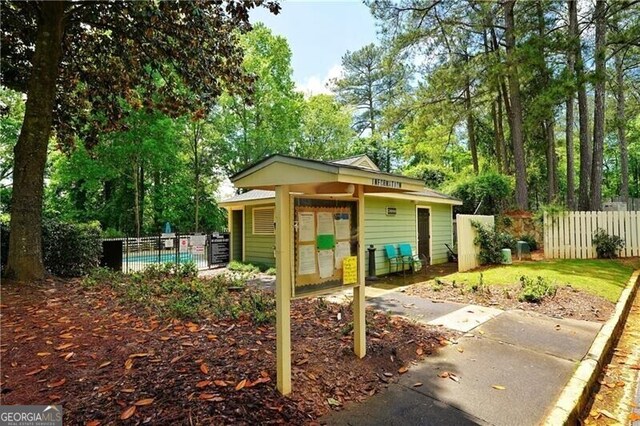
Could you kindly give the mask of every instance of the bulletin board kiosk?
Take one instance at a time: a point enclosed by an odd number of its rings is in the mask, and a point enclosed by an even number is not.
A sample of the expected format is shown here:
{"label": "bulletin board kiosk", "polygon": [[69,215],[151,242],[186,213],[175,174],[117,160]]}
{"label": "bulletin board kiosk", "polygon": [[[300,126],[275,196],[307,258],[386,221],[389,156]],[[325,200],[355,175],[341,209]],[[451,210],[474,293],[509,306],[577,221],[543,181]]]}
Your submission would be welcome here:
{"label": "bulletin board kiosk", "polygon": [[364,220],[365,192],[415,192],[424,189],[424,184],[421,180],[352,166],[280,155],[273,155],[230,177],[237,188],[274,190],[275,194],[276,322],[277,388],[283,394],[291,393],[291,357],[290,302],[292,298],[317,296],[353,288],[354,352],[360,359],[366,355],[365,302],[365,225]]}

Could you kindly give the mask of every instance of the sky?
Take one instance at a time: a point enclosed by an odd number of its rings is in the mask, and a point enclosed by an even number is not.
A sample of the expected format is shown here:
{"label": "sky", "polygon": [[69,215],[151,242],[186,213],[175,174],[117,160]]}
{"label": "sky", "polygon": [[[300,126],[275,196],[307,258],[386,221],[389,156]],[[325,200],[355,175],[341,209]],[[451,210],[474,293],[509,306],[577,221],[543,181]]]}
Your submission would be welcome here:
{"label": "sky", "polygon": [[261,8],[251,12],[251,23],[262,22],[275,34],[283,36],[287,39],[292,52],[293,77],[298,89],[306,94],[328,93],[325,83],[331,78],[339,77],[341,70],[340,64],[342,56],[348,51],[353,51],[376,41],[375,22],[368,9],[362,2],[353,0],[331,1],[297,1],[281,1],[281,13],[274,15]]}

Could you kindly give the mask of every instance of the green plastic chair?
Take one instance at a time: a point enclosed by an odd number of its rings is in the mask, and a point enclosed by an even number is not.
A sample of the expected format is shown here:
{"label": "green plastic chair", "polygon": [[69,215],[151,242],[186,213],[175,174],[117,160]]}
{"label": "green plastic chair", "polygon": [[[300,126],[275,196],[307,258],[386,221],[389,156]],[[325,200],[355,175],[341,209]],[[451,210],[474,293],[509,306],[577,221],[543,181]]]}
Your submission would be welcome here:
{"label": "green plastic chair", "polygon": [[396,270],[393,272],[398,272],[398,266],[405,267],[402,261],[402,257],[399,255],[395,246],[390,244],[386,244],[388,245],[384,245],[385,252],[389,262],[389,273],[391,273],[391,267],[394,266]]}
{"label": "green plastic chair", "polygon": [[419,271],[422,267],[422,262],[418,255],[413,253],[412,250],[411,245],[407,243],[400,243],[399,247],[403,271],[404,269],[404,264],[409,265],[410,269],[414,272]]}

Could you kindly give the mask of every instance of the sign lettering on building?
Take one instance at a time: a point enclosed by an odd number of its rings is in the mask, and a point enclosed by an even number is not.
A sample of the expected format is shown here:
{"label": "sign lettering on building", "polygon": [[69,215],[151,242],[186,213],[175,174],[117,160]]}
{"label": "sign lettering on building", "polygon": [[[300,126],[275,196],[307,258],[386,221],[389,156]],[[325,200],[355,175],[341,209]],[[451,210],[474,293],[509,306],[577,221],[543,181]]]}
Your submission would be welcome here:
{"label": "sign lettering on building", "polygon": [[379,178],[372,178],[372,185],[383,187],[394,188],[400,189],[402,186],[401,182],[388,180]]}

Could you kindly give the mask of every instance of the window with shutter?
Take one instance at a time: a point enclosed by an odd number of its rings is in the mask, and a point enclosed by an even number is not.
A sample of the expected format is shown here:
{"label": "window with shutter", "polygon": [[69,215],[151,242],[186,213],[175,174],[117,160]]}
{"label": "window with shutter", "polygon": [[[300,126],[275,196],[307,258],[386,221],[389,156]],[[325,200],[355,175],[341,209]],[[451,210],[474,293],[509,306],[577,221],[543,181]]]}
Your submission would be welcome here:
{"label": "window with shutter", "polygon": [[253,213],[253,234],[258,235],[274,235],[275,231],[274,222],[274,207],[266,207],[264,208],[254,208]]}

